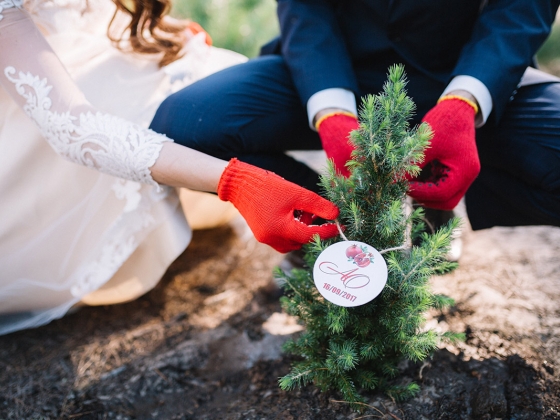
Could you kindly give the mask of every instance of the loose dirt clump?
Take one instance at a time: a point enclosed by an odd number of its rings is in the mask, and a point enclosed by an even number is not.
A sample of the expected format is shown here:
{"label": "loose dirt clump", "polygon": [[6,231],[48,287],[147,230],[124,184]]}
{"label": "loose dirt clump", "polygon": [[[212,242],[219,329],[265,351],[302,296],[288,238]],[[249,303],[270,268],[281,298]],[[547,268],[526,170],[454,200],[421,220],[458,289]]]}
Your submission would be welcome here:
{"label": "loose dirt clump", "polygon": [[366,394],[368,402],[363,413],[354,413],[335,392],[321,393],[313,385],[287,393],[278,389],[278,378],[288,372],[292,360],[281,352],[282,343],[302,328],[284,314],[270,286],[272,269],[279,264],[283,256],[256,242],[239,221],[229,226],[196,232],[192,243],[154,290],[134,302],[114,306],[86,307],[46,326],[0,337],[0,419],[346,419],[369,418],[392,419],[509,419],[513,420],[560,419],[560,229],[547,227],[499,228],[478,232],[466,231],[460,268],[451,274],[433,279],[433,288],[454,298],[458,304],[446,313],[430,313],[430,326],[466,332],[466,342],[444,346],[424,364],[402,363],[400,381],[416,380],[422,387],[418,397],[398,404],[380,393]]}

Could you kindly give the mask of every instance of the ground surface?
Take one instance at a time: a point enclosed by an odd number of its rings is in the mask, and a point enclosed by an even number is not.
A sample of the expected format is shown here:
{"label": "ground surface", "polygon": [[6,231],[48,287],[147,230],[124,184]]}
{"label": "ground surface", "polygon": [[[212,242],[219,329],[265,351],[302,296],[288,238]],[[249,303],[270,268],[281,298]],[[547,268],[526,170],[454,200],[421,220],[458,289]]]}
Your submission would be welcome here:
{"label": "ground surface", "polygon": [[66,418],[71,419],[341,419],[372,418],[395,419],[560,419],[560,229],[545,227],[494,229],[482,232],[467,232],[460,268],[449,275],[432,279],[434,288],[455,298],[458,305],[444,314],[434,313],[430,322],[437,327],[467,332],[467,342],[441,349],[424,365],[403,365],[403,378],[418,381],[423,388],[418,398],[397,404],[380,394],[367,395],[370,407],[362,414],[353,413],[336,393],[320,393],[312,386],[289,393],[278,390],[277,379],[288,372],[291,360],[281,354],[281,343],[300,328],[281,313],[278,302],[266,293],[272,270],[283,256],[255,242],[239,224],[195,233],[191,246],[173,265],[156,289],[134,302],[117,306],[84,308],[44,327],[0,337],[0,419]]}

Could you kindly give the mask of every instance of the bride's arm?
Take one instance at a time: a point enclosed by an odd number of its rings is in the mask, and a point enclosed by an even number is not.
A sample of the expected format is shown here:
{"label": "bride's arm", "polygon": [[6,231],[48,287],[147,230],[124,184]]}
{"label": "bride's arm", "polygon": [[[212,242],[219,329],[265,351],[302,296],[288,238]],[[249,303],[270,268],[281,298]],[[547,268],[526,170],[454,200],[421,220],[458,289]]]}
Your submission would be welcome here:
{"label": "bride's arm", "polygon": [[0,83],[31,118],[36,122],[45,138],[57,153],[67,159],[112,175],[149,184],[159,183],[198,190],[215,192],[221,174],[226,166],[226,162],[172,143],[168,138],[118,117],[98,111],[87,100],[68,74],[63,65],[26,12],[17,7],[18,0],[3,1],[0,9]]}
{"label": "bride's arm", "polygon": [[37,124],[46,140],[57,153],[69,160],[115,176],[154,185],[158,183],[215,192],[221,172],[228,163],[174,144],[164,136],[120,118],[96,110],[87,100],[68,74],[65,68],[26,12],[20,9],[18,0],[4,0],[0,5],[0,84]]}
{"label": "bride's arm", "polygon": [[[212,192],[216,192],[221,175],[228,164],[228,162],[218,159],[197,151],[171,142],[164,143],[156,163],[150,168],[153,179],[159,183],[171,186],[188,188],[194,190]],[[189,162],[188,166],[184,162]]]}
{"label": "bride's arm", "polygon": [[0,83],[36,124],[45,138],[57,153],[69,160],[114,176],[154,185],[158,183],[204,191],[216,192],[222,200],[232,202],[244,217],[258,240],[284,252],[299,248],[316,234],[324,238],[336,235],[336,225],[309,226],[294,218],[294,210],[312,213],[330,221],[338,216],[338,209],[327,200],[272,173],[233,159],[228,163],[176,144],[166,137],[118,117],[98,111],[89,103],[31,19],[20,7],[22,0],[0,0]]}
{"label": "bride's arm", "polygon": [[120,118],[98,111],[90,104],[68,74],[56,55],[28,15],[17,7],[18,0],[2,2],[0,26],[0,83],[14,99],[37,124],[45,138],[57,153],[70,161],[116,176],[149,184],[159,183],[174,186],[185,187],[196,190],[216,192],[221,174],[228,163],[175,144],[164,136]]}

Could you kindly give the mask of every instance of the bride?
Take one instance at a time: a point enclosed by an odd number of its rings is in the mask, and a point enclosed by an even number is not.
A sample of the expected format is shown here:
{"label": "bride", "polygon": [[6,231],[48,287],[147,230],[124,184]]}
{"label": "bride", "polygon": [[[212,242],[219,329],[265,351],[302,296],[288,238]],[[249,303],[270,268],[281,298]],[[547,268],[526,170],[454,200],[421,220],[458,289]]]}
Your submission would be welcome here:
{"label": "bride", "polygon": [[[168,95],[203,76],[244,60],[239,54],[208,46],[205,32],[189,31],[183,22],[166,19],[168,1],[54,0],[0,0],[0,101],[0,334],[41,325],[60,317],[76,304],[111,304],[134,299],[154,287],[171,262],[184,250],[191,238],[191,230],[185,218],[176,186],[198,191],[217,192],[217,196],[203,195],[224,205],[234,204],[259,240],[282,252],[298,248],[316,233],[325,238],[337,233],[335,225],[309,226],[293,218],[295,209],[331,220],[339,213],[333,204],[271,173],[233,159],[228,163],[184,147],[146,128],[161,101]],[[188,192],[181,201],[187,206],[203,199]],[[213,219],[218,222],[227,209]]]}

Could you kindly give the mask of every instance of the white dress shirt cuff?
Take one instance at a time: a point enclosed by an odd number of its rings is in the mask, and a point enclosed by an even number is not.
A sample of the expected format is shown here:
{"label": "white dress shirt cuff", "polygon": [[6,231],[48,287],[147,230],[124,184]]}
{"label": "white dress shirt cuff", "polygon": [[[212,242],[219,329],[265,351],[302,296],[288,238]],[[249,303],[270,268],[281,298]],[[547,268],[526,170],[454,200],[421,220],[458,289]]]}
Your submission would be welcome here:
{"label": "white dress shirt cuff", "polygon": [[316,114],[320,111],[327,108],[338,108],[352,113],[357,115],[357,109],[355,96],[353,92],[342,88],[330,88],[314,93],[309,99],[307,103],[307,109],[309,125],[312,130],[315,130],[313,123]]}
{"label": "white dress shirt cuff", "polygon": [[442,94],[441,97],[452,91],[457,90],[465,90],[472,94],[477,100],[479,107],[479,112],[476,118],[476,128],[480,127],[484,125],[492,109],[493,105],[492,98],[488,89],[481,81],[471,76],[460,75],[453,78]]}

